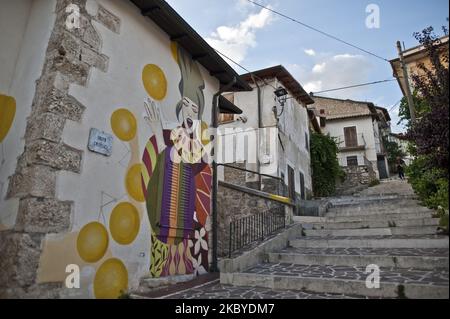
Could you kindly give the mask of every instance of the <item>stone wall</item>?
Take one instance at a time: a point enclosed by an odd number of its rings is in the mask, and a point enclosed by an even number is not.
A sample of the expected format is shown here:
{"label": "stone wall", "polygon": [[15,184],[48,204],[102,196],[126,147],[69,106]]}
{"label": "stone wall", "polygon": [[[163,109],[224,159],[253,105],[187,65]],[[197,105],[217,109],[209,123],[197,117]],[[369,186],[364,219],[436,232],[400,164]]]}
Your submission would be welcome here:
{"label": "stone wall", "polygon": [[[62,139],[62,134],[67,121],[81,121],[86,106],[68,94],[71,83],[87,87],[91,69],[96,68],[104,72],[108,69],[109,58],[101,53],[101,38],[91,22],[97,21],[113,32],[119,33],[120,20],[115,16],[99,5],[98,13],[86,12],[86,0],[58,0],[56,6],[56,20],[46,53],[44,68],[38,81],[25,134],[25,149],[18,159],[15,174],[10,177],[7,198],[18,198],[20,202],[16,223],[13,229],[0,232],[0,298],[29,297],[58,297],[59,284],[37,285],[36,277],[43,240],[47,234],[68,232],[71,227],[71,216],[74,202],[68,201],[60,201],[56,196],[56,178],[59,171],[69,171],[80,174],[83,155],[83,151],[66,144]],[[65,24],[68,14],[65,8],[70,4],[78,5],[80,9],[80,28],[68,29]]]}
{"label": "stone wall", "polygon": [[358,166],[352,166],[342,167],[345,173],[345,180],[336,186],[336,193],[339,195],[350,195],[354,192],[362,190],[368,187],[371,181],[377,179],[377,175],[376,173],[371,165],[362,165]]}
{"label": "stone wall", "polygon": [[[239,169],[235,169],[231,167],[227,166],[224,166],[224,181],[235,185],[246,186],[246,172]],[[244,162],[242,163],[237,163],[230,164],[228,165],[232,166],[239,168],[244,169],[246,168],[246,163]]]}
{"label": "stone wall", "polygon": [[259,213],[267,211],[275,212],[277,211],[284,210],[286,205],[268,198],[268,193],[264,197],[264,193],[255,191],[251,192],[251,188],[246,191],[244,187],[240,189],[233,188],[223,185],[225,184],[220,182],[217,195],[218,205],[218,256],[222,257],[229,253],[229,224],[233,221]]}

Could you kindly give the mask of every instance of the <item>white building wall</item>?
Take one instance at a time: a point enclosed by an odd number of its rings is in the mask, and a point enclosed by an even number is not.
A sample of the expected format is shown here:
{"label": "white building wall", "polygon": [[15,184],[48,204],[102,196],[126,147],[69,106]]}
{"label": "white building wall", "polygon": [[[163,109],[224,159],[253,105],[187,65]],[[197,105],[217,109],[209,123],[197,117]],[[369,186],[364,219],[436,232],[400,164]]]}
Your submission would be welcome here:
{"label": "white building wall", "polygon": [[[127,289],[131,290],[137,288],[140,278],[149,273],[150,265],[155,259],[151,256],[151,231],[145,201],[137,200],[131,195],[126,183],[132,165],[142,164],[142,157],[148,140],[154,133],[144,118],[145,113],[144,104],[149,95],[143,84],[142,76],[144,67],[149,64],[157,65],[163,72],[167,81],[167,93],[157,104],[161,113],[163,129],[172,129],[181,125],[176,115],[176,105],[182,98],[179,88],[181,76],[178,61],[172,49],[170,37],[148,18],[143,16],[138,8],[129,1],[115,0],[89,1],[91,10],[95,11],[95,4],[99,3],[110,12],[118,16],[121,22],[120,34],[112,32],[100,23],[92,22],[102,41],[101,52],[110,58],[107,72],[92,68],[86,87],[70,84],[69,94],[85,105],[86,109],[80,122],[67,121],[61,141],[83,152],[80,174],[66,171],[59,171],[57,176],[56,199],[74,203],[69,232],[46,235],[42,249],[37,278],[37,283],[63,283],[67,277],[66,266],[70,264],[79,265],[81,272],[81,289],[66,289],[62,296],[75,297],[94,297],[94,278],[104,262],[111,259],[119,259],[126,268]],[[27,117],[31,110],[32,101],[36,88],[36,81],[41,75],[47,46],[54,25],[56,0],[17,1],[1,0],[0,7],[0,92],[16,98],[17,110],[13,126],[1,145],[1,156],[7,155],[5,161],[0,160],[0,230],[10,228],[15,222],[18,200],[4,200],[6,189],[3,185],[14,172],[18,157],[23,151],[25,129]],[[130,202],[139,212],[139,231],[130,244],[119,244],[112,236],[109,222],[113,209],[121,202]],[[88,262],[80,257],[78,248],[80,229],[94,222],[100,222],[108,233],[107,249],[99,260]],[[136,118],[136,136],[128,142],[121,141],[113,132],[111,118],[113,112],[125,108]],[[113,135],[112,155],[108,157],[89,151],[87,147],[91,127]],[[211,125],[211,109],[213,96],[219,89],[219,81],[211,76],[208,71],[198,64],[204,83],[204,107],[202,119],[207,125]],[[178,258],[189,256],[187,242],[185,247],[170,246],[174,254],[185,254]],[[141,187],[141,174],[137,174],[136,187]],[[180,268],[176,268],[177,273],[188,272]]]}
{"label": "white building wall", "polygon": [[377,161],[377,155],[375,139],[374,125],[371,116],[359,117],[327,121],[326,127],[324,129],[326,134],[328,133],[332,136],[340,139],[344,142],[344,128],[349,127],[356,126],[359,141],[361,133],[363,137],[366,145],[365,150],[358,151],[344,152],[338,154],[338,158],[342,166],[346,166],[346,156],[358,156],[358,165],[364,165],[364,156],[371,162],[375,171],[378,176]]}
{"label": "white building wall", "polygon": [[[230,153],[230,148],[225,148],[224,143],[231,143],[230,130],[238,128],[251,132],[255,132],[256,138],[255,144],[249,144],[245,151],[247,155],[246,159],[253,158],[259,152],[262,161],[260,169],[261,173],[278,177],[284,174],[286,185],[288,182],[287,165],[291,166],[295,173],[295,186],[296,192],[300,193],[300,172],[304,173],[305,183],[305,189],[311,191],[312,185],[310,163],[310,154],[306,147],[305,132],[309,136],[309,120],[306,107],[299,104],[296,100],[291,98],[287,100],[283,109],[276,100],[273,87],[282,86],[276,81],[266,80],[267,85],[261,84],[261,103],[262,125],[261,135],[258,137],[258,98],[256,86],[252,92],[240,92],[234,94],[234,103],[243,110],[243,114],[237,117],[246,117],[247,122],[237,121],[221,125],[221,130],[224,137],[220,141],[219,149],[222,153],[220,157],[224,163],[233,163],[235,158],[240,162],[245,158],[240,155],[234,157],[226,155]],[[278,123],[273,111],[273,106],[277,106],[277,112],[281,115]],[[257,171],[257,164],[249,163],[246,168]],[[245,149],[233,145],[238,154]],[[279,142],[278,134],[282,140],[283,148]],[[223,174],[218,176],[223,179]]]}
{"label": "white building wall", "polygon": [[6,200],[6,195],[8,183],[8,178],[14,174],[17,163],[17,157],[23,152],[26,121],[30,113],[36,86],[36,80],[40,77],[44,63],[44,57],[54,21],[54,17],[51,13],[54,9],[56,0],[20,0],[16,1],[0,0],[0,94],[13,97],[16,103],[15,116],[11,127],[5,138],[0,143],[0,230],[9,229],[15,224],[19,202],[17,198]]}

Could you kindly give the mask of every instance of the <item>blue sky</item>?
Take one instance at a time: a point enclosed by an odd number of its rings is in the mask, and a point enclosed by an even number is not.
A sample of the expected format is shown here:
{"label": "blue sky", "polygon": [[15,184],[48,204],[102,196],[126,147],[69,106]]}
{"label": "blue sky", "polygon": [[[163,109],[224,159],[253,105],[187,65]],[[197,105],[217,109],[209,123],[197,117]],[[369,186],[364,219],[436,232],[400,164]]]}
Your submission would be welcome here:
{"label": "blue sky", "polygon": [[[309,92],[393,78],[390,64],[310,30],[249,3],[245,0],[167,0],[172,7],[201,35],[215,48],[236,60],[251,71],[279,64],[283,64]],[[449,5],[448,0],[370,0],[255,0],[258,2],[361,47],[387,59],[395,58],[397,54],[396,47],[396,40],[404,41],[406,48],[417,45],[412,33],[431,25],[441,34],[440,27],[447,24]],[[370,101],[389,109],[403,96],[396,81],[361,88],[331,92],[328,96]],[[380,28],[366,28],[366,7],[370,4],[377,4],[380,10]],[[397,125],[398,106],[391,111],[393,131],[399,132],[404,129]],[[239,74],[246,72],[230,63]]]}

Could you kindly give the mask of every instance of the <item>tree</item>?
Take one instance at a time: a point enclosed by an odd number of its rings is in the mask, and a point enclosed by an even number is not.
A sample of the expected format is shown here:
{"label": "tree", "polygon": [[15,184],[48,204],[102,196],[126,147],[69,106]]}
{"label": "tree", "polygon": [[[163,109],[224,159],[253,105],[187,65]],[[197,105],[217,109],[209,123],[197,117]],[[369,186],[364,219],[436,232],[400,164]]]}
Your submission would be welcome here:
{"label": "tree", "polygon": [[343,175],[343,172],[339,165],[338,158],[337,160],[338,147],[335,140],[328,135],[324,135],[313,132],[311,135],[311,156],[312,178],[314,195],[317,197],[324,197],[333,195],[335,192],[336,180]]}
{"label": "tree", "polygon": [[405,153],[398,144],[394,141],[389,141],[387,138],[383,137],[383,143],[385,147],[387,155],[387,159],[389,164],[395,163],[399,157],[403,159],[406,155]]}
{"label": "tree", "polygon": [[[399,118],[397,125],[401,124],[405,125],[408,130],[411,126],[411,119],[409,107],[408,102],[406,97],[403,97],[400,103],[399,110],[398,114]],[[421,118],[425,114],[431,110],[429,105],[421,98],[417,95],[417,91],[414,91],[413,96],[413,100],[415,112],[417,118]]]}
{"label": "tree", "polygon": [[[416,123],[409,128],[407,135],[416,145],[417,154],[429,157],[434,167],[444,170],[448,177],[448,150],[449,128],[449,74],[448,65],[449,59],[447,50],[443,51],[441,46],[439,38],[435,35],[432,27],[428,27],[419,33],[414,33],[415,37],[426,50],[431,63],[431,67],[420,64],[417,66],[421,74],[417,73],[412,74],[412,78],[417,94],[424,103],[429,106],[429,111],[421,114]],[[447,28],[443,27],[445,35],[448,35]]]}

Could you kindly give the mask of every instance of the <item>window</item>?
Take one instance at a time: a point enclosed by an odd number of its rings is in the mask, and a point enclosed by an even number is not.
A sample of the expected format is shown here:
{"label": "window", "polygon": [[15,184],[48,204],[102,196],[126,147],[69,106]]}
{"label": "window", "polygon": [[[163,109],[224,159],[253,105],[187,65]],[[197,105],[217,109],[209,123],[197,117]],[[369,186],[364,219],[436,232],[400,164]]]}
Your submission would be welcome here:
{"label": "window", "polygon": [[348,147],[354,147],[358,146],[356,125],[352,127],[345,127],[344,130],[345,146]]}
{"label": "window", "polygon": [[304,175],[301,171],[300,173],[300,187],[301,195],[301,199],[304,200],[306,199],[305,186],[305,180]]}
{"label": "window", "polygon": [[290,166],[288,164],[287,168],[288,172],[288,193],[290,198],[294,200],[295,200],[295,180],[294,169]]}
{"label": "window", "polygon": [[234,121],[234,114],[229,114],[221,113],[219,116],[219,123],[226,123]]}
{"label": "window", "polygon": [[324,117],[320,117],[320,125],[321,127],[325,127],[326,125],[326,118]]}
{"label": "window", "polygon": [[[235,119],[235,114],[230,114],[222,113],[220,114],[219,115],[219,124],[227,123],[229,122],[233,122]],[[234,94],[232,93],[228,94],[226,94],[222,96],[232,103],[234,103]]]}
{"label": "window", "polygon": [[309,150],[309,136],[307,132],[305,132],[305,146],[306,150],[310,151]]}
{"label": "window", "polygon": [[348,156],[347,159],[347,166],[358,166],[358,160],[357,156]]}

